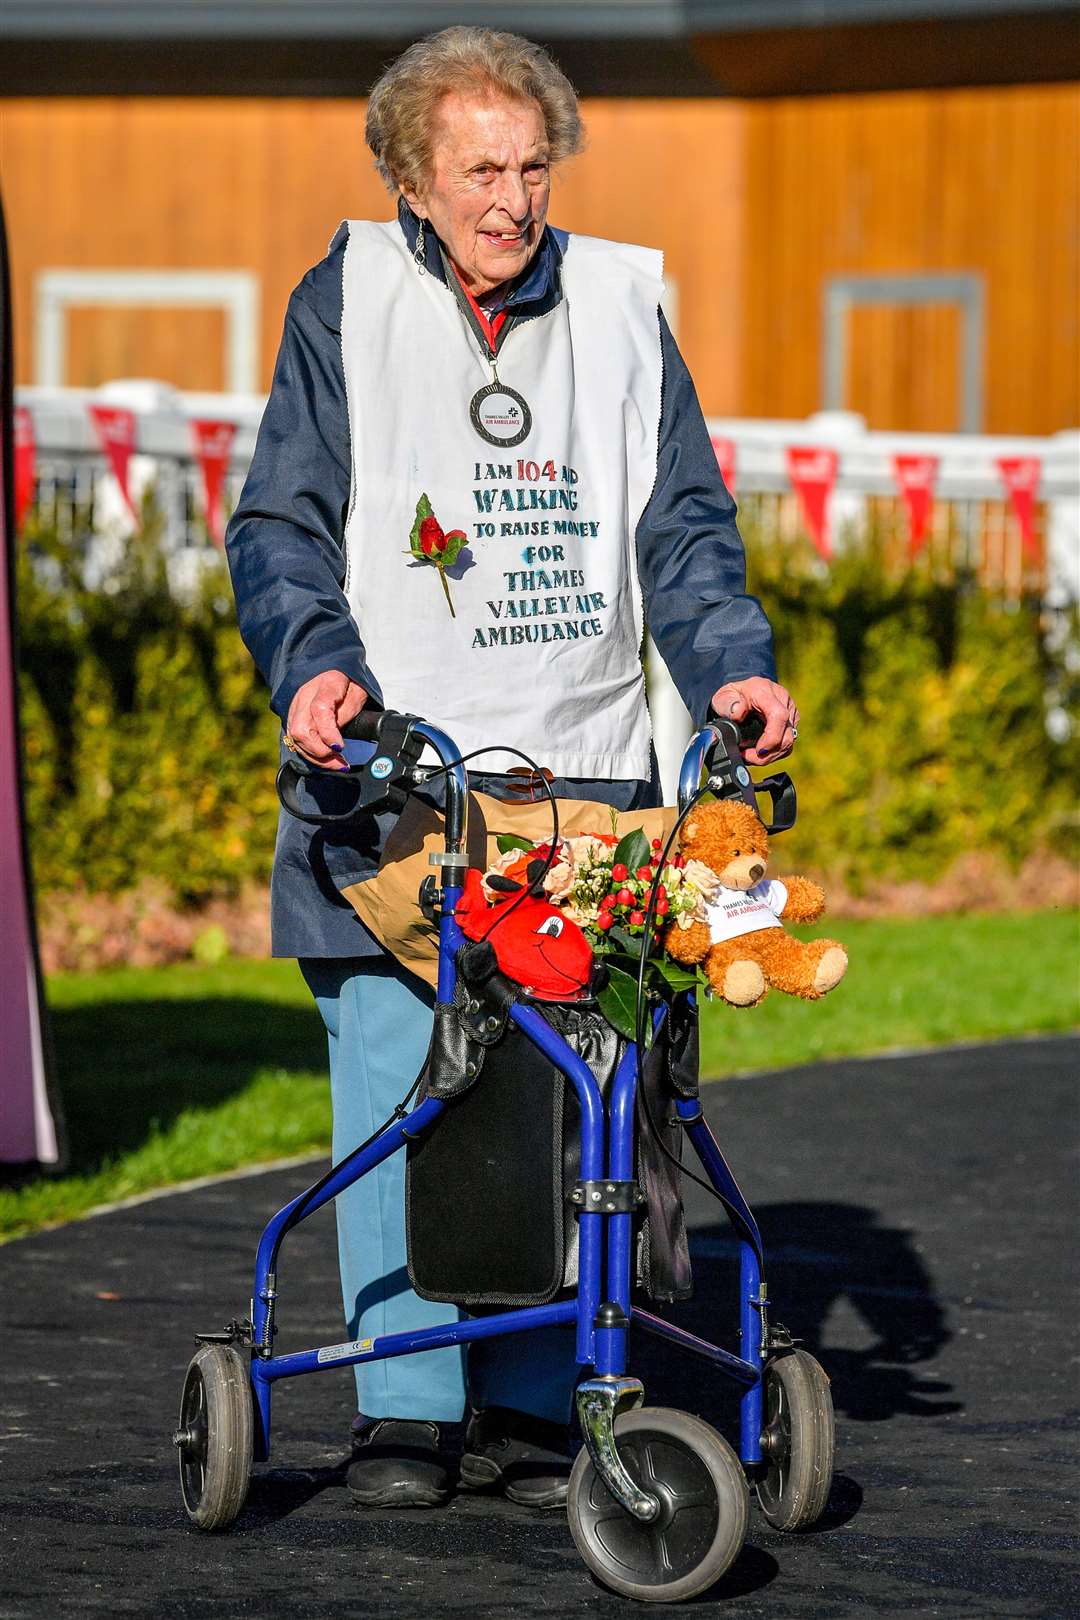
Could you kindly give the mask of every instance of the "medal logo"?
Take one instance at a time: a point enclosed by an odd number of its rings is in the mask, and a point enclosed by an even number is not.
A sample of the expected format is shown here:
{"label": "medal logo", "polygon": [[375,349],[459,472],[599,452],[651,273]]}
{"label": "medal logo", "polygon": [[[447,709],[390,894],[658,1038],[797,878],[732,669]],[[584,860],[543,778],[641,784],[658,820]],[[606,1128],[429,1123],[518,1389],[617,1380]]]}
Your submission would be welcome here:
{"label": "medal logo", "polygon": [[514,447],[527,439],[532,427],[532,414],[527,402],[520,393],[503,383],[495,381],[478,390],[470,402],[470,418],[475,429],[486,442],[504,448]]}

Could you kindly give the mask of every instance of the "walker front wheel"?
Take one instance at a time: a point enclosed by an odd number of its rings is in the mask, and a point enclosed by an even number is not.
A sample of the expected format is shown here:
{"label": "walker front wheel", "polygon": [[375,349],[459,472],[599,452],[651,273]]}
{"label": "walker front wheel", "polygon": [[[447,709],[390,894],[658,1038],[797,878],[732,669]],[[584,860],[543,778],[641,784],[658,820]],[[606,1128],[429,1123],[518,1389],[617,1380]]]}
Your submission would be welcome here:
{"label": "walker front wheel", "polygon": [[757,1497],[764,1516],[777,1530],[796,1531],[813,1525],[825,1510],[831,1485],[834,1453],[834,1416],[829,1381],[820,1364],[808,1353],[800,1349],[786,1353],[769,1362],[764,1371],[764,1427],[761,1441],[767,1470],[757,1483]]}
{"label": "walker front wheel", "polygon": [[659,1516],[647,1523],[633,1517],[611,1495],[584,1449],[577,1458],[569,1481],[568,1514],[571,1533],[583,1559],[596,1578],[615,1592],[645,1602],[674,1602],[690,1599],[711,1587],[733,1563],[743,1545],[747,1523],[747,1491],[741,1467],[729,1445],[704,1421],[673,1409],[641,1408],[615,1417],[614,1433],[620,1458],[637,1485],[660,1502]]}
{"label": "walker front wheel", "polygon": [[189,1365],[183,1388],[178,1429],[172,1438],[178,1450],[181,1491],[187,1513],[197,1527],[207,1531],[222,1530],[232,1524],[244,1505],[250,1478],[253,1448],[253,1421],[252,1394],[248,1370],[239,1353],[230,1345],[210,1344],[201,1347]]}

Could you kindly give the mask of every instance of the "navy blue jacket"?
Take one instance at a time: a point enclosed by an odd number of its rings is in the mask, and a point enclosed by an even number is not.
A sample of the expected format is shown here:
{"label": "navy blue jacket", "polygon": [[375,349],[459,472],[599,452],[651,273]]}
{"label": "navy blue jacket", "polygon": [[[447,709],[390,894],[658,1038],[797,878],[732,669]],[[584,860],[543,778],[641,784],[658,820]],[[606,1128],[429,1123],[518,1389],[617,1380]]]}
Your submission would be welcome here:
{"label": "navy blue jacket", "polygon": [[[378,696],[379,672],[371,669],[342,589],[345,571],[343,540],[351,480],[349,426],[341,351],[342,265],[347,233],[342,226],[324,259],[307,273],[290,298],[271,390],[249,472],[225,536],[241,634],[270,690],[272,707],[284,723],[295,692],[315,675],[335,668]],[[712,693],[725,682],[757,675],[774,677],[770,627],[758,601],[745,594],[745,567],[734,502],[723,484],[690,375],[660,311],[663,383],[656,484],[636,531],[637,564],[649,630],[696,725],[704,721]],[[372,876],[384,827],[360,842],[314,830],[283,814],[278,833],[272,889],[273,954],[345,958],[379,953],[379,948],[338,893],[338,886]],[[561,299],[560,266],[566,235],[548,227],[532,264],[504,301],[508,314],[541,314]],[[652,782],[555,782],[563,796],[601,799],[625,809],[658,802],[655,769]],[[425,225],[427,272],[444,281],[438,240]],[[403,206],[400,218],[411,249],[416,247],[417,221]]]}

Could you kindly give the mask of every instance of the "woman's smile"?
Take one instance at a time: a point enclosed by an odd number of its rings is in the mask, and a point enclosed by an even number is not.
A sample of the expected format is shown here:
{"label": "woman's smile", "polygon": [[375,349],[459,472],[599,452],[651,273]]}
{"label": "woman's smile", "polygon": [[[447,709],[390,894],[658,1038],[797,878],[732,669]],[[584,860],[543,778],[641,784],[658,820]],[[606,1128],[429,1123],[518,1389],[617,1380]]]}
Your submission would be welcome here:
{"label": "woman's smile", "polygon": [[418,216],[429,220],[468,290],[477,297],[521,274],[538,247],[546,219],[550,190],[549,147],[542,111],[537,103],[497,95],[451,93],[446,95],[439,106],[438,131],[432,150],[432,174],[420,192],[404,188],[405,199]]}

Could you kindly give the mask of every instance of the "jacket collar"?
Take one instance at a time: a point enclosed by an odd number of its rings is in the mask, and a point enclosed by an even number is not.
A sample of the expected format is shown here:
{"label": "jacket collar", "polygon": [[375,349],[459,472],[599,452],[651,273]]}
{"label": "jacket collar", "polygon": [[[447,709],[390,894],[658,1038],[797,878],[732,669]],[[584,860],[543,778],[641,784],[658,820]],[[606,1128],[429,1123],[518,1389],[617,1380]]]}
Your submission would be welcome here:
{"label": "jacket collar", "polygon": [[[560,267],[567,240],[567,232],[546,225],[538,249],[533,259],[516,282],[510,284],[502,304],[498,306],[516,314],[539,315],[559,302],[562,297]],[[425,269],[442,283],[446,284],[439,239],[428,221],[420,221],[403,199],[398,199],[398,219],[411,253],[415,253],[419,232],[423,229],[425,241]]]}

